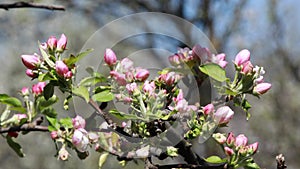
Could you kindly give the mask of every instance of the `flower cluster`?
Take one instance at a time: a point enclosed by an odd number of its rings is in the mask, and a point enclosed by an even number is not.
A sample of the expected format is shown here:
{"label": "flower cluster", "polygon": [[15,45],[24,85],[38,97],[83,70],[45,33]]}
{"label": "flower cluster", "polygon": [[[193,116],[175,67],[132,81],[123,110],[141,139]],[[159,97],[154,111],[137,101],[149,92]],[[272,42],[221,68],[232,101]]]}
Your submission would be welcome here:
{"label": "flower cluster", "polygon": [[45,74],[46,71],[49,71],[49,74],[53,79],[55,75],[51,74],[52,70],[55,70],[56,74],[61,77],[68,79],[69,79],[73,76],[72,67],[67,65],[64,61],[61,60],[60,56],[66,49],[67,42],[67,38],[63,33],[58,41],[55,36],[50,36],[47,42],[41,44],[40,47],[40,51],[41,55],[34,53],[36,54],[30,55],[23,55],[21,56],[23,64],[24,64],[27,69],[25,74],[33,79],[36,78],[41,75]]}
{"label": "flower cluster", "polygon": [[211,53],[209,49],[201,46],[198,44],[197,43],[191,50],[188,48],[179,49],[177,53],[169,57],[169,60],[172,65],[176,67],[182,67],[183,62],[184,63],[190,66],[199,65],[209,63],[214,63],[219,65],[220,67],[225,68],[228,63],[225,59],[226,57],[227,56],[223,53],[217,54],[216,55]]}
{"label": "flower cluster", "polygon": [[250,144],[248,144],[248,138],[243,134],[239,134],[236,138],[232,132],[230,132],[227,137],[227,138],[222,134],[221,133],[217,133],[213,134],[213,138],[222,146],[224,151],[227,156],[227,159],[228,165],[234,168],[238,168],[250,165],[254,165],[253,161],[252,156],[257,152],[259,143],[257,142]]}

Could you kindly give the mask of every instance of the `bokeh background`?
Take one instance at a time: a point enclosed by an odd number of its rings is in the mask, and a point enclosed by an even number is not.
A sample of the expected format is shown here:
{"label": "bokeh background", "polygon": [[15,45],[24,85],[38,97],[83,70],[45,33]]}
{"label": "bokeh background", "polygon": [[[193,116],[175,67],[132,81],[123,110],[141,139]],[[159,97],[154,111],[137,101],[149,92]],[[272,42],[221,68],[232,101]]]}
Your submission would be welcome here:
{"label": "bokeh background", "polygon": [[[142,12],[160,12],[175,15],[192,23],[202,30],[210,40],[218,53],[223,52],[227,54],[227,59],[230,63],[239,50],[246,48],[250,50],[253,63],[265,67],[266,71],[265,79],[273,84],[272,90],[262,97],[262,99],[250,98],[253,108],[249,111],[253,114],[248,123],[243,112],[237,113],[233,120],[225,130],[232,131],[237,134],[244,133],[251,138],[249,142],[260,141],[259,152],[254,159],[264,168],[276,168],[275,156],[281,152],[285,155],[288,168],[297,169],[300,165],[298,158],[300,154],[300,126],[299,107],[300,93],[299,89],[300,81],[300,23],[300,13],[299,9],[300,2],[296,0],[161,0],[150,1],[143,0],[106,0],[36,0],[32,2],[48,4],[63,5],[67,11],[51,11],[42,9],[22,8],[7,11],[0,9],[0,93],[6,93],[18,97],[17,92],[24,86],[30,86],[33,82],[24,74],[25,68],[22,64],[20,58],[20,54],[30,54],[38,51],[37,41],[45,42],[50,35],[60,36],[63,32],[69,37],[68,46],[68,53],[78,53],[90,36],[106,24],[126,15]],[[74,153],[67,162],[58,161],[54,156],[56,151],[48,133],[32,133],[17,138],[26,153],[26,158],[19,158],[7,145],[5,139],[0,139],[0,169],[17,168],[27,169],[78,168],[97,168],[99,155],[92,152],[88,159],[80,161]],[[161,48],[175,53],[182,44],[176,40],[157,35],[141,36],[120,42],[122,52],[129,53],[143,49],[152,48]],[[219,153],[213,142],[208,141],[207,145],[201,147],[201,156],[206,156]],[[117,168],[117,161],[112,158],[104,168]],[[180,31],[182,25],[159,23],[166,26]],[[153,53],[152,62],[160,63],[161,55]],[[131,162],[127,168],[144,168]],[[0,3],[10,3],[15,2],[10,0],[1,0]],[[156,27],[156,22],[147,25],[151,30],[151,26]],[[227,69],[232,71],[232,64]],[[104,54],[99,53],[99,59]]]}

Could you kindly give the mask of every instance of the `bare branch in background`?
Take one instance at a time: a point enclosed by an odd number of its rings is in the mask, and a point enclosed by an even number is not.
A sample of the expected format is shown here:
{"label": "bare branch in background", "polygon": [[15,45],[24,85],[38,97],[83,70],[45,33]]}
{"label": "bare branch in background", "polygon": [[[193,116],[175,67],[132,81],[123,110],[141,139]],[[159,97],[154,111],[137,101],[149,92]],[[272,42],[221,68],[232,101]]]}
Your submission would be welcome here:
{"label": "bare branch in background", "polygon": [[0,9],[9,10],[9,9],[18,8],[37,8],[51,10],[59,10],[63,11],[65,10],[64,6],[54,5],[36,4],[38,3],[27,2],[19,1],[21,2],[9,3],[4,3],[0,4]]}

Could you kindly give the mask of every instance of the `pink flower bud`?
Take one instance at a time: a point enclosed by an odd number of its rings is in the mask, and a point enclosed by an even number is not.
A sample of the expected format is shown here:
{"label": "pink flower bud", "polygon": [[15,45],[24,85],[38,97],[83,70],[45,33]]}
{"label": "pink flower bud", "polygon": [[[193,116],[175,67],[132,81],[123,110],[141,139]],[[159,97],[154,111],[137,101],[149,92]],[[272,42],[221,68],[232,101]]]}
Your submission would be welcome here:
{"label": "pink flower bud", "polygon": [[236,56],[235,59],[235,64],[238,66],[240,66],[244,64],[245,62],[250,61],[250,52],[246,49],[241,50]]}
{"label": "pink flower bud", "polygon": [[122,67],[122,71],[124,72],[128,72],[132,71],[133,67],[133,60],[132,62],[129,58],[126,58],[122,59],[120,63]]}
{"label": "pink flower bud", "polygon": [[28,77],[35,78],[39,75],[38,74],[34,73],[32,69],[27,69],[26,72],[25,72]]}
{"label": "pink flower bud", "polygon": [[89,139],[87,135],[88,134],[86,130],[82,128],[80,128],[75,130],[72,138],[72,142],[74,146],[75,146],[78,151],[83,152],[87,151],[88,146],[89,142]]}
{"label": "pink flower bud", "polygon": [[23,55],[21,56],[23,64],[29,69],[36,69],[39,65],[41,62],[39,58],[35,55]]}
{"label": "pink flower bud", "polygon": [[183,100],[179,100],[176,104],[175,109],[176,110],[180,113],[184,113],[189,111],[190,109],[188,103],[185,99],[181,99]]}
{"label": "pink flower bud", "polygon": [[235,139],[235,143],[234,143],[236,147],[240,147],[243,146],[243,147],[247,145],[248,141],[248,138],[243,134],[238,135]]}
{"label": "pink flower bud", "polygon": [[214,105],[213,104],[209,104],[203,107],[203,113],[206,115],[208,115],[214,112]]}
{"label": "pink flower bud", "polygon": [[235,155],[234,154],[234,153],[233,149],[232,149],[228,147],[224,147],[225,154],[229,156]]}
{"label": "pink flower bud", "polygon": [[248,147],[252,154],[256,153],[257,152],[259,143],[257,142],[254,143],[249,145],[248,146]]}
{"label": "pink flower bud", "polygon": [[211,53],[209,49],[207,48],[205,48],[198,44],[197,44],[193,47],[192,52],[192,54],[195,59],[200,60],[204,63],[204,62],[208,61],[210,56],[211,56]]}
{"label": "pink flower bud", "polygon": [[65,147],[63,147],[59,150],[58,154],[58,158],[64,161],[68,159],[69,154],[67,150],[66,151]]}
{"label": "pink flower bud", "polygon": [[226,61],[225,60],[226,55],[224,53],[220,53],[222,54],[212,55],[211,60],[212,62],[218,64],[220,67],[225,68],[227,66],[228,62]]}
{"label": "pink flower bud", "polygon": [[270,89],[272,85],[269,83],[260,83],[258,84],[254,87],[253,92],[255,94],[261,95],[265,93]]}
{"label": "pink flower bud", "polygon": [[184,99],[183,93],[182,89],[179,89],[179,92],[176,98],[173,98],[173,101],[176,102],[180,101],[180,100]]}
{"label": "pink flower bud", "polygon": [[114,51],[108,48],[107,48],[104,55],[104,60],[107,65],[111,66],[115,64],[117,60],[116,53],[115,55]]}
{"label": "pink flower bud", "polygon": [[57,45],[57,40],[55,36],[50,36],[48,40],[47,41],[47,45],[49,50],[53,50],[56,49]]}
{"label": "pink flower bud", "polygon": [[54,140],[58,138],[58,134],[57,131],[52,131],[50,134],[51,138]]}
{"label": "pink flower bud", "polygon": [[45,86],[46,86],[46,82],[38,82],[38,83],[32,86],[32,91],[35,95],[39,95],[42,94],[43,91]]}
{"label": "pink flower bud", "polygon": [[150,94],[151,96],[152,94],[153,93],[155,89],[155,84],[153,80],[150,84],[149,81],[145,81],[144,85],[143,86],[143,91]]}
{"label": "pink flower bud", "polygon": [[63,52],[65,50],[67,43],[67,38],[63,33],[57,43],[57,51],[59,52]]}
{"label": "pink flower bud", "polygon": [[56,71],[58,75],[63,77],[67,78],[67,79],[72,77],[72,75],[73,75],[71,71],[69,71],[69,69],[67,65],[62,61],[56,61]]}
{"label": "pink flower bud", "polygon": [[113,70],[114,71],[110,71],[110,75],[114,78],[119,85],[124,86],[127,84],[126,80],[125,75]]}
{"label": "pink flower bud", "polygon": [[219,124],[225,124],[229,122],[232,118],[234,114],[234,113],[228,106],[225,106],[218,108],[214,115],[214,117],[215,121]]}
{"label": "pink flower bud", "polygon": [[135,79],[139,81],[145,81],[149,76],[149,71],[145,69],[138,69],[135,71],[137,71],[135,75]]}
{"label": "pink flower bud", "polygon": [[170,56],[169,57],[169,61],[171,65],[176,66],[180,64],[180,60],[181,60],[179,56],[180,55],[175,54]]}
{"label": "pink flower bud", "polygon": [[85,119],[78,115],[74,118],[72,118],[72,123],[74,128],[76,129],[81,128],[85,128],[86,124],[86,123]]}
{"label": "pink flower bud", "polygon": [[235,137],[233,133],[231,132],[230,132],[227,137],[227,138],[226,142],[228,146],[232,146],[233,145],[235,141]]}
{"label": "pink flower bud", "polygon": [[29,94],[29,88],[27,87],[23,87],[21,90],[21,94],[24,96],[28,96]]}
{"label": "pink flower bud", "polygon": [[174,72],[167,72],[169,73],[162,74],[159,76],[159,80],[163,82],[167,85],[169,86],[173,85],[178,78],[179,78],[177,74]]}
{"label": "pink flower bud", "polygon": [[133,94],[134,91],[138,89],[138,87],[136,83],[134,81],[133,83],[127,84],[126,87],[127,91],[131,94]]}
{"label": "pink flower bud", "polygon": [[251,62],[249,61],[245,62],[242,66],[242,68],[241,73],[246,74],[246,75],[252,72],[253,68],[253,66]]}

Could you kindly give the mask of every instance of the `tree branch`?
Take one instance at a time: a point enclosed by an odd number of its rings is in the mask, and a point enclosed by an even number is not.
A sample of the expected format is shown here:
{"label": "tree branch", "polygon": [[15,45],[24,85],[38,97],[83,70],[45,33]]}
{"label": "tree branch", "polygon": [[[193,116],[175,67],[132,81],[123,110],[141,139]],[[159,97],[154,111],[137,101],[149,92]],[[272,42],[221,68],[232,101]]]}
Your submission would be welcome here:
{"label": "tree branch", "polygon": [[43,116],[39,117],[32,122],[30,123],[26,123],[22,125],[18,126],[9,127],[5,128],[0,128],[0,133],[14,132],[27,131],[37,131],[48,132],[49,130],[48,131],[48,126],[44,126],[40,125],[43,121],[43,117],[41,117]]}
{"label": "tree branch", "polygon": [[21,2],[10,3],[6,3],[0,4],[0,9],[8,10],[14,8],[37,8],[51,10],[60,10],[64,11],[66,9],[62,6],[56,5],[50,5],[40,4],[29,2],[19,1]]}

